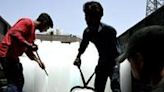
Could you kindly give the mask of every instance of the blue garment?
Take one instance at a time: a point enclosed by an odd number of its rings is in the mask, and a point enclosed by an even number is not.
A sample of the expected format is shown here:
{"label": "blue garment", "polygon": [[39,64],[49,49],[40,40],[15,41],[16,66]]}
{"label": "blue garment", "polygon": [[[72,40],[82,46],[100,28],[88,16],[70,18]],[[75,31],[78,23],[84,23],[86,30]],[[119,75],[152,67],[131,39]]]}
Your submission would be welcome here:
{"label": "blue garment", "polygon": [[0,92],[21,92],[19,91],[18,91],[16,86],[12,84],[10,84],[6,86],[0,88]]}

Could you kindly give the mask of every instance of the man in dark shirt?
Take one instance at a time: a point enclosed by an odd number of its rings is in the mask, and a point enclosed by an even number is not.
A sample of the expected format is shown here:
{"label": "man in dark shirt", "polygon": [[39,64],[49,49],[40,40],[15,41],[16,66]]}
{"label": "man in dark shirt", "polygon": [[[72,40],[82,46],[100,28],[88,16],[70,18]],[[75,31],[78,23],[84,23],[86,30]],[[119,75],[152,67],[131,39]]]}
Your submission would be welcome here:
{"label": "man in dark shirt", "polygon": [[[75,60],[74,64],[80,67],[81,63],[80,57],[84,52],[88,45],[90,40],[95,45],[99,53],[99,60],[95,70],[96,75],[95,80],[95,88],[96,92],[104,92],[104,91],[108,76],[110,76],[110,80],[112,77],[113,69],[116,64],[115,59],[117,57],[118,53],[116,47],[116,30],[112,27],[107,25],[100,22],[101,18],[103,15],[103,9],[100,3],[93,1],[91,1],[84,4],[83,10],[85,14],[85,19],[87,24],[87,28],[85,29],[83,34],[83,38],[80,45],[79,52]],[[120,86],[111,81],[111,89],[115,92],[114,90],[118,88],[118,90]]]}

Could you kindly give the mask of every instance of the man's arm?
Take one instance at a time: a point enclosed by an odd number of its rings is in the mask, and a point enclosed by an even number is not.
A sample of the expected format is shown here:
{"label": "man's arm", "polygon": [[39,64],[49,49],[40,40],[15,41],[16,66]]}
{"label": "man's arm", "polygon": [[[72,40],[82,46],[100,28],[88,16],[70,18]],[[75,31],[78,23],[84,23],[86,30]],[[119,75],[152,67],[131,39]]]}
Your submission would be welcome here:
{"label": "man's arm", "polygon": [[79,68],[81,64],[81,59],[80,58],[82,54],[83,54],[87,47],[89,43],[89,40],[88,35],[86,31],[84,31],[83,37],[81,43],[80,42],[80,47],[79,47],[77,56],[74,62],[74,65],[77,65]]}
{"label": "man's arm", "polygon": [[25,53],[26,53],[26,54],[31,60],[35,60],[36,62],[37,58],[33,52],[31,52],[33,51],[28,49]]}
{"label": "man's arm", "polygon": [[32,50],[28,50],[25,52],[28,57],[32,60],[36,61],[42,69],[45,69],[45,66],[43,62],[41,61],[40,61],[39,57],[34,54]]}
{"label": "man's arm", "polygon": [[82,40],[80,44],[80,46],[78,50],[78,55],[76,56],[80,58],[81,54],[83,54],[87,47],[89,43],[89,36],[87,31],[85,30],[83,34],[83,36]]}
{"label": "man's arm", "polygon": [[119,63],[117,62],[116,59],[119,55],[119,53],[117,47],[118,44],[116,34],[117,36],[117,32],[113,27],[111,30],[111,34],[110,32],[111,36],[110,34],[111,40],[111,44],[112,42],[111,46],[112,50],[111,49],[112,53],[112,59],[113,57],[117,64]]}

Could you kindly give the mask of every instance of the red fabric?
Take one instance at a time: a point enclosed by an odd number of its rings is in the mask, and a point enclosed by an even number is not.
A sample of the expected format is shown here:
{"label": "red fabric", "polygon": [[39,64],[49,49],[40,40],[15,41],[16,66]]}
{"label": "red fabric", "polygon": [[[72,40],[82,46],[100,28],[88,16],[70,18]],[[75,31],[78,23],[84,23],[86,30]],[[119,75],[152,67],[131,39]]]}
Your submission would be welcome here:
{"label": "red fabric", "polygon": [[15,59],[13,58],[17,58],[23,54],[23,51],[24,53],[27,49],[28,48],[24,45],[24,41],[26,41],[32,44],[33,42],[34,44],[35,36],[35,28],[34,24],[32,20],[27,18],[23,18],[19,20],[14,26],[9,29],[7,33],[2,40],[2,42],[0,44],[0,57],[9,57]]}

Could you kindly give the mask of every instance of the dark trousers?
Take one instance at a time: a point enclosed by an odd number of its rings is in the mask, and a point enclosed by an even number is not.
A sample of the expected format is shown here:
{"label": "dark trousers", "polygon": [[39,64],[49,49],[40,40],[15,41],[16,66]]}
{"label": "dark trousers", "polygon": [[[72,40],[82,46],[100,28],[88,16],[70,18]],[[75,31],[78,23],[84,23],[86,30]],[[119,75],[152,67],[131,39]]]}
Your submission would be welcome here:
{"label": "dark trousers", "polygon": [[5,72],[5,74],[7,78],[8,84],[11,85],[9,84],[14,85],[17,87],[17,92],[22,92],[23,87],[24,83],[23,69],[22,65],[19,61],[19,59],[16,60],[10,59],[5,58],[3,61],[1,61],[3,67]]}
{"label": "dark trousers", "polygon": [[99,62],[95,70],[96,74],[95,78],[95,82],[94,84],[96,92],[104,92],[106,85],[106,83],[109,76],[111,82],[110,86],[111,84],[111,87],[112,91],[115,92],[121,92],[120,87],[119,74],[119,70],[114,68],[115,65],[111,65],[110,63],[110,65],[106,63],[106,65],[103,61],[99,61]]}

